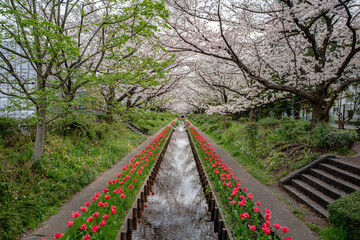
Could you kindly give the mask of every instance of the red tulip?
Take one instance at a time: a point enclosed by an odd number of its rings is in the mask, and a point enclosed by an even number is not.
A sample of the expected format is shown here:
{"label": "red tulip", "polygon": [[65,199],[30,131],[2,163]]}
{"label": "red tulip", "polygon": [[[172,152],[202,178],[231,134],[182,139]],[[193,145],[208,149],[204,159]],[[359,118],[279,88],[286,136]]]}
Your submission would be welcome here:
{"label": "red tulip", "polygon": [[103,227],[104,226],[107,224],[105,220],[102,220],[99,225]]}
{"label": "red tulip", "polygon": [[282,227],[278,224],[274,224],[275,229],[280,229]]}
{"label": "red tulip", "polygon": [[80,209],[82,212],[86,212],[88,209],[85,207],[80,207]]}
{"label": "red tulip", "polygon": [[70,221],[70,219],[67,223],[68,227],[71,227],[73,225],[74,221]]}
{"label": "red tulip", "polygon": [[267,235],[271,234],[271,229],[269,228],[263,228],[264,233]]}
{"label": "red tulip", "polygon": [[281,228],[284,233],[290,232],[288,231],[290,230],[286,227],[284,226]]}
{"label": "red tulip", "polygon": [[256,226],[252,225],[254,226],[249,226],[249,228],[251,231],[255,231],[256,230]]}
{"label": "red tulip", "polygon": [[81,225],[80,230],[86,230],[87,228],[86,224],[85,223]]}
{"label": "red tulip", "polygon": [[77,212],[73,212],[72,215],[73,218],[75,218],[81,215],[81,213],[80,215],[78,210]]}
{"label": "red tulip", "polygon": [[88,234],[85,236],[84,236],[83,240],[90,240],[90,235]]}
{"label": "red tulip", "polygon": [[93,225],[95,226],[91,227],[93,233],[97,232],[100,228],[98,225]]}
{"label": "red tulip", "polygon": [[64,234],[61,234],[57,232],[54,236],[55,239],[61,238]]}

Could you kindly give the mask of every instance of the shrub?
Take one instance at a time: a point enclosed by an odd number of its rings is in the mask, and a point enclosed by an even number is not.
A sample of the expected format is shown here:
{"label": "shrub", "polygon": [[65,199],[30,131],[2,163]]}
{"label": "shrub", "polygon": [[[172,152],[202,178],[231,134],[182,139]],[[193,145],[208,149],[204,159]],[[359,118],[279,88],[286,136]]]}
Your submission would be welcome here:
{"label": "shrub", "polygon": [[318,146],[328,148],[326,149],[341,150],[346,150],[351,149],[354,144],[357,140],[358,137],[355,131],[343,130],[337,130],[335,131],[331,131],[323,135],[318,137]]}
{"label": "shrub", "polygon": [[88,137],[90,139],[103,139],[108,129],[107,124],[99,122],[95,122],[95,118],[92,115],[74,114],[66,117],[53,122],[50,127],[50,131],[51,131],[59,135],[66,136]]}
{"label": "shrub", "polygon": [[314,133],[315,138],[315,142],[317,146],[324,146],[324,136],[331,132],[329,125],[325,123],[318,123],[314,129],[313,131]]}
{"label": "shrub", "polygon": [[337,227],[342,228],[348,232],[345,239],[350,240],[360,239],[360,190],[345,196],[335,201],[328,206],[329,216],[329,221]]}
{"label": "shrub", "polygon": [[249,122],[247,121],[250,119],[246,118],[240,118],[239,117],[238,122],[243,123]]}
{"label": "shrub", "polygon": [[284,119],[283,124],[281,124],[279,129],[278,132],[285,140],[297,140],[303,135],[307,133],[310,129],[310,122],[305,121],[288,119]]}
{"label": "shrub", "polygon": [[17,120],[11,118],[1,117],[0,118],[0,137],[3,138],[7,136],[12,135],[18,131],[19,130],[18,125],[19,124]]}
{"label": "shrub", "polygon": [[267,128],[274,128],[280,125],[281,121],[281,120],[269,117],[268,118],[264,118],[258,121],[258,123],[259,125],[264,127]]}
{"label": "shrub", "polygon": [[258,125],[255,123],[251,123],[246,126],[246,130],[247,136],[249,139],[250,144],[253,149],[256,149],[256,141],[258,133]]}

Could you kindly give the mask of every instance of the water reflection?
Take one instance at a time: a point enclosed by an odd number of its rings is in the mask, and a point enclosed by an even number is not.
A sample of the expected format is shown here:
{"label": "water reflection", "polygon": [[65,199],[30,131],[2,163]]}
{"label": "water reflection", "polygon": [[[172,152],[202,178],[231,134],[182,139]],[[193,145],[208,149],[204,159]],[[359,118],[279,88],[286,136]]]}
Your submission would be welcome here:
{"label": "water reflection", "polygon": [[133,232],[133,239],[169,240],[180,239],[216,239],[216,235],[213,232],[213,222],[211,222],[198,174],[184,126],[182,121],[173,134],[159,171],[157,177],[159,180],[155,182],[152,188],[154,195],[150,194],[148,198],[147,207],[144,212],[139,224],[137,230]]}

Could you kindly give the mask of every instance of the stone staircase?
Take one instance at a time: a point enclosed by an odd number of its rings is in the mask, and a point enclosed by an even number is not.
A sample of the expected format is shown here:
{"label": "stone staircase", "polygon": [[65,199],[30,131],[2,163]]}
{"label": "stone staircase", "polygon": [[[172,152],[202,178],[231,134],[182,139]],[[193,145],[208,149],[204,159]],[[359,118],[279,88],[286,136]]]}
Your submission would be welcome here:
{"label": "stone staircase", "polygon": [[122,123],[131,130],[142,135],[146,136],[147,134],[143,131],[134,125],[135,124],[129,123]]}
{"label": "stone staircase", "polygon": [[344,162],[332,155],[323,155],[316,160],[300,169],[292,173],[280,180],[281,186],[290,193],[293,197],[309,206],[324,217],[328,218],[327,205],[344,195],[360,190],[360,167],[349,163]]}

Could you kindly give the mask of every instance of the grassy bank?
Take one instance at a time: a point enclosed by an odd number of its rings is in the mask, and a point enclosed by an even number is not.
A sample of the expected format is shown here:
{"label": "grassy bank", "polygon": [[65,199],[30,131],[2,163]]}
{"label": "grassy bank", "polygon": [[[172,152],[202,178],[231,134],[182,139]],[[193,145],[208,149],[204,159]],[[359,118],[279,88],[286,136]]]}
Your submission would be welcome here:
{"label": "grassy bank", "polygon": [[277,180],[285,176],[290,172],[303,166],[317,158],[320,154],[329,152],[335,154],[352,154],[351,145],[356,139],[356,134],[352,131],[341,132],[332,130],[323,124],[314,130],[310,130],[310,122],[300,120],[284,119],[280,120],[271,118],[263,119],[256,123],[244,123],[234,122],[229,119],[226,120],[226,129],[222,116],[197,114],[189,116],[190,121],[208,135],[219,145],[230,153],[247,171],[264,184],[272,184]]}
{"label": "grassy bank", "polygon": [[[36,228],[40,222],[46,220],[49,215],[56,213],[64,201],[96,178],[99,172],[105,171],[131,151],[146,138],[130,131],[119,122],[108,123],[100,121],[91,116],[79,114],[62,119],[52,123],[49,127],[45,142],[43,159],[35,162],[31,161],[34,136],[31,130],[24,132],[19,130],[17,121],[6,119],[0,120],[0,226],[0,239],[14,239],[27,228]],[[154,132],[164,126],[163,122],[169,123],[173,117],[168,114],[158,114],[148,121],[154,122],[152,128]]]}
{"label": "grassy bank", "polygon": [[137,112],[132,114],[132,117],[128,120],[146,133],[151,135],[158,131],[159,127],[159,126],[163,126],[167,124],[172,120],[173,120],[175,116],[173,114],[169,113],[158,113],[150,111],[140,111],[142,112]]}

